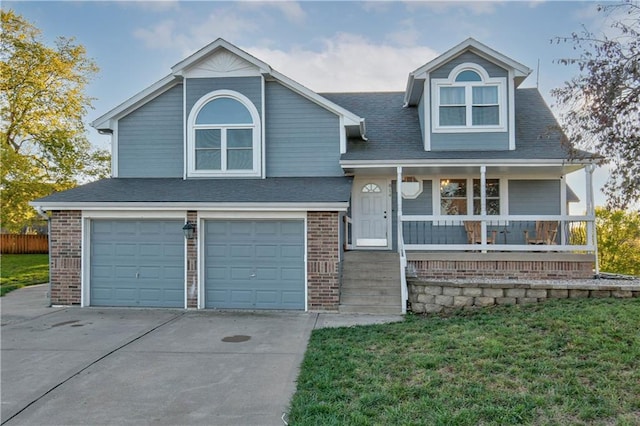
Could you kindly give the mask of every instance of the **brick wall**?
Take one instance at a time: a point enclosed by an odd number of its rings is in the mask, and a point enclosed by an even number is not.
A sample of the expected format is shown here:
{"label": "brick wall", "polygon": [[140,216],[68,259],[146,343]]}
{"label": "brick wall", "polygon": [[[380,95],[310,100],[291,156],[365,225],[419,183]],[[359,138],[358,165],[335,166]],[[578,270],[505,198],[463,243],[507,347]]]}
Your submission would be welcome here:
{"label": "brick wall", "polygon": [[308,250],[307,263],[308,285],[308,311],[338,311],[340,286],[339,279],[339,258],[340,254],[339,239],[339,212],[309,212],[307,218],[307,234]]}
{"label": "brick wall", "polygon": [[[195,234],[195,239],[186,240],[187,244],[186,254],[187,258],[187,280],[186,284],[187,288],[187,308],[197,308],[198,283],[197,262],[197,251],[198,237],[200,230],[196,227]],[[187,211],[187,220],[193,223],[197,223],[197,211]]]}
{"label": "brick wall", "polygon": [[80,211],[53,211],[51,218],[50,243],[50,260],[51,272],[50,276],[51,288],[51,305],[79,305],[81,301],[81,268],[82,234],[81,230],[82,216]]}
{"label": "brick wall", "polygon": [[515,279],[587,279],[593,277],[593,261],[583,261],[561,260],[557,261],[547,260],[409,260],[408,265],[408,270],[419,278],[436,279],[496,278]]}

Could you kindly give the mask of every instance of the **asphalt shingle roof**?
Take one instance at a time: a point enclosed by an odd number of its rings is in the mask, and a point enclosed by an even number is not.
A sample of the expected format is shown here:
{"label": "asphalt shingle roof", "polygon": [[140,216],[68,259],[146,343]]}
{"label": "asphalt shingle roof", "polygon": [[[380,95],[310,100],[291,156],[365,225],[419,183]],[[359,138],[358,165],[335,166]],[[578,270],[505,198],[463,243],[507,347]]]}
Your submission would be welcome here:
{"label": "asphalt shingle roof", "polygon": [[346,177],[292,177],[290,178],[243,179],[196,179],[184,180],[180,178],[119,178],[105,179],[51,195],[34,201],[33,203],[124,203],[128,202],[147,203],[161,202],[216,203],[259,203],[263,202],[286,203],[325,203],[348,202],[350,198],[352,178]]}
{"label": "asphalt shingle roof", "polygon": [[[346,153],[341,156],[342,160],[396,160],[429,159],[564,159],[570,158],[569,151],[562,142],[563,137],[556,120],[537,89],[533,88],[516,89],[515,106],[516,149],[512,151],[424,151],[418,115],[418,107],[403,108],[404,92],[344,93],[326,93],[322,95],[331,101],[365,118],[368,141],[349,139]],[[592,155],[579,151],[581,155]]]}

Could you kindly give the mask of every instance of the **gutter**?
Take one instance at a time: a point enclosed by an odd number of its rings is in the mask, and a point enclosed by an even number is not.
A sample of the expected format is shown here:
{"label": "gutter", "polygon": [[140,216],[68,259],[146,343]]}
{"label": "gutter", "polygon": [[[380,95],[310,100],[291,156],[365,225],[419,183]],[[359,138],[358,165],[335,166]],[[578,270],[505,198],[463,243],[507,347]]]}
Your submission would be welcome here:
{"label": "gutter", "polygon": [[48,263],[49,275],[48,290],[47,295],[49,302],[48,307],[51,307],[51,274],[52,270],[51,265],[51,222],[50,218],[42,208],[41,206],[35,206],[36,211],[40,217],[47,221],[47,226],[48,232],[47,230],[48,242],[48,253],[49,259]]}

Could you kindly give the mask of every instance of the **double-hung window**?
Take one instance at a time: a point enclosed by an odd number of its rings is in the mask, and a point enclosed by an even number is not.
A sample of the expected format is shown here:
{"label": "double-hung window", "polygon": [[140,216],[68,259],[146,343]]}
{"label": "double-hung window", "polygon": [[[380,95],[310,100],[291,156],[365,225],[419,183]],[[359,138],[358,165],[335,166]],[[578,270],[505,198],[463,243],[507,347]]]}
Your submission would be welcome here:
{"label": "double-hung window", "polygon": [[[462,178],[454,178],[444,179],[440,179],[440,215],[481,215],[481,188],[480,179]],[[486,211],[487,215],[501,215],[500,190],[500,179],[485,179],[485,200]]]}
{"label": "double-hung window", "polygon": [[255,176],[260,174],[260,143],[259,118],[254,106],[250,101],[239,93],[223,91],[217,91],[204,97],[194,105],[189,121],[190,130],[189,139],[189,176]]}
{"label": "double-hung window", "polygon": [[463,64],[453,69],[448,79],[434,79],[432,85],[434,99],[433,110],[433,132],[499,131],[506,131],[506,80],[502,78],[490,78],[483,68],[473,64]]}

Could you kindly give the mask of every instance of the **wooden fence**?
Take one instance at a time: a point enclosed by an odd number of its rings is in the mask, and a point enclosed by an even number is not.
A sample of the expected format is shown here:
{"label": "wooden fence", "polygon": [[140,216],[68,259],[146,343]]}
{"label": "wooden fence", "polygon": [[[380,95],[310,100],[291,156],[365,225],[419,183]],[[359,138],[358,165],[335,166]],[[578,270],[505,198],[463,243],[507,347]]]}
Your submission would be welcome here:
{"label": "wooden fence", "polygon": [[44,254],[48,253],[49,246],[48,245],[48,236],[46,235],[5,234],[0,234],[0,253],[5,254]]}

